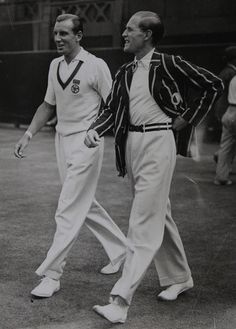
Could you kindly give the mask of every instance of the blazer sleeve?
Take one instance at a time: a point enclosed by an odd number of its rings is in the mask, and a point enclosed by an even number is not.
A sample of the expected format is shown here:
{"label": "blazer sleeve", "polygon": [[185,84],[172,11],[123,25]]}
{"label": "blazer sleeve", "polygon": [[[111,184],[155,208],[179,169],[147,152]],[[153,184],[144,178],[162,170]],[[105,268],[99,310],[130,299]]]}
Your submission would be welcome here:
{"label": "blazer sleeve", "polygon": [[184,119],[190,123],[195,126],[199,124],[204,118],[210,110],[218,97],[222,94],[224,87],[223,81],[218,77],[209,71],[203,68],[193,64],[185,60],[179,56],[173,56],[173,62],[175,69],[176,78],[179,84],[186,84],[186,89],[189,91],[187,96],[190,106],[187,106],[183,113],[181,115]]}
{"label": "blazer sleeve", "polygon": [[95,120],[91,125],[88,130],[92,129],[96,130],[100,137],[101,137],[109,130],[114,128],[115,119],[115,115],[118,105],[117,103],[119,98],[120,84],[120,80],[122,72],[122,66],[117,72],[114,79],[112,86],[111,91],[107,98],[106,102],[102,110],[98,116]]}

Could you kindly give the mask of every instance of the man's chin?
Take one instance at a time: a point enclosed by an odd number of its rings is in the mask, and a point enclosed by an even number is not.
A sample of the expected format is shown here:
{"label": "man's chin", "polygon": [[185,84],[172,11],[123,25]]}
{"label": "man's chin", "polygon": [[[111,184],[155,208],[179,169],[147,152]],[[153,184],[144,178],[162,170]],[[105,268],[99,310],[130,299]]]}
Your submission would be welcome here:
{"label": "man's chin", "polygon": [[124,46],[123,51],[129,53],[133,52],[128,48],[130,47]]}
{"label": "man's chin", "polygon": [[60,54],[64,54],[64,49],[62,48],[57,48],[57,52]]}

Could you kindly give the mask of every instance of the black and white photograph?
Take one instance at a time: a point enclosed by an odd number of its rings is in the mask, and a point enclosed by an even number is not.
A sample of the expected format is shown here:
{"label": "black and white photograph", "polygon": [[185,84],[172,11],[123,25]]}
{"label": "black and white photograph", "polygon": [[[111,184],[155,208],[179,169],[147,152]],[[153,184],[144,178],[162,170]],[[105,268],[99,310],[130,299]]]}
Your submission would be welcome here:
{"label": "black and white photograph", "polygon": [[236,1],[232,0],[30,0],[0,0],[0,265],[0,329],[106,329],[111,328],[144,329],[236,329],[236,324],[236,46]]}

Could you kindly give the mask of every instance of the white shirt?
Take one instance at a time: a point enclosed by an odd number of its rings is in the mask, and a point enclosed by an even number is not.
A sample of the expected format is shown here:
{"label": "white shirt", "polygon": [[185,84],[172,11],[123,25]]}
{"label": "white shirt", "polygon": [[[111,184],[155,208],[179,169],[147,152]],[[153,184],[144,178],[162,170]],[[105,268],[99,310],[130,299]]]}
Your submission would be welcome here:
{"label": "white shirt", "polygon": [[134,59],[138,62],[138,66],[133,75],[131,84],[129,97],[130,101],[130,120],[131,124],[136,125],[156,123],[160,123],[171,122],[171,118],[166,115],[157,104],[151,94],[149,88],[149,69],[151,58],[154,51],[154,47],[151,51],[140,60]]}
{"label": "white shirt", "polygon": [[[55,59],[51,62],[48,78],[48,85],[45,97],[45,101],[52,105],[56,105],[58,122],[56,128],[56,130],[64,136],[87,130],[96,117],[101,103],[101,98],[105,101],[110,92],[112,81],[111,75],[107,64],[101,59],[93,55],[86,51],[81,47],[80,51],[71,63],[67,64],[63,56]],[[83,62],[78,72],[64,89],[60,83],[57,75],[58,65],[60,65],[59,70],[59,75],[62,83],[65,83],[70,77],[80,60]]]}
{"label": "white shirt", "polygon": [[234,76],[231,80],[229,85],[228,96],[228,100],[229,104],[234,105],[236,105],[236,76]]}

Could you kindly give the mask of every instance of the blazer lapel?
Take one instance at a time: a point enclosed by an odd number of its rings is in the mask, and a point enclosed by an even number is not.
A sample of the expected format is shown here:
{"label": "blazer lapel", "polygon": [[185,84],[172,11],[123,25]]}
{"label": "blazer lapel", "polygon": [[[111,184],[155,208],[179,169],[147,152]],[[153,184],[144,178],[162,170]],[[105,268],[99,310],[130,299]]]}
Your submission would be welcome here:
{"label": "blazer lapel", "polygon": [[131,63],[127,65],[122,76],[121,85],[121,91],[122,97],[127,108],[129,108],[129,93],[132,80],[133,75],[132,66],[133,68],[132,63]]}
{"label": "blazer lapel", "polygon": [[161,58],[161,54],[155,49],[155,50],[152,57],[150,62],[149,77],[149,89],[152,96],[156,99],[161,87],[162,83],[161,78],[162,76],[163,66]]}

